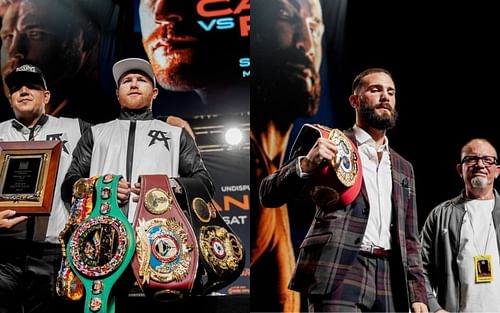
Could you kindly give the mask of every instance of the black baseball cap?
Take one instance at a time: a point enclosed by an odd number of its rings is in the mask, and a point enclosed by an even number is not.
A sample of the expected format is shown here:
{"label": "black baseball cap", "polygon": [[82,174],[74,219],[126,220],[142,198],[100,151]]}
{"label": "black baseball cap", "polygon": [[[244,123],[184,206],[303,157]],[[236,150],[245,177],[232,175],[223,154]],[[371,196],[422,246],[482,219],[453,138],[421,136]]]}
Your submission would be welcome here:
{"label": "black baseball cap", "polygon": [[6,76],[5,81],[10,92],[12,92],[13,88],[18,87],[25,85],[35,86],[39,86],[45,90],[47,90],[47,86],[45,78],[41,69],[33,65],[25,64],[18,67]]}

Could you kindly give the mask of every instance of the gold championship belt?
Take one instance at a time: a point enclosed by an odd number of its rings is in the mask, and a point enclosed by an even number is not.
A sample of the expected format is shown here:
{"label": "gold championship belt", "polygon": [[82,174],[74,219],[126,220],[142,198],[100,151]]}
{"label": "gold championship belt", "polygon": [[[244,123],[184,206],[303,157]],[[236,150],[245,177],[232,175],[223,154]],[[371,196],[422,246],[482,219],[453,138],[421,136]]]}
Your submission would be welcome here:
{"label": "gold championship belt", "polygon": [[137,238],[136,253],[132,261],[133,272],[139,285],[146,295],[152,296],[158,300],[175,300],[186,294],[191,293],[197,272],[199,259],[199,251],[195,235],[191,226],[175,197],[169,182],[168,175],[140,175],[141,189],[140,196],[134,220],[134,227]]}
{"label": "gold championship belt", "polygon": [[319,170],[314,175],[312,179],[312,186],[311,193],[313,201],[320,207],[333,207],[339,202],[344,205],[348,205],[354,201],[360,192],[362,183],[362,172],[361,159],[357,150],[357,146],[339,129],[334,129],[318,124],[304,124],[301,129],[291,149],[291,155],[305,155],[313,146],[318,138],[321,137],[331,140],[337,147],[337,152],[336,156],[331,162],[327,163]]}
{"label": "gold championship belt", "polygon": [[71,268],[78,277],[85,288],[85,297],[84,312],[113,313],[115,309],[115,300],[112,294],[112,288],[128,266],[135,251],[135,237],[132,227],[118,205],[117,199],[118,185],[121,176],[105,175],[98,178],[95,184],[95,206],[90,214],[76,229],[70,237],[66,250],[66,257]]}
{"label": "gold championship belt", "polygon": [[239,277],[244,267],[245,259],[245,251],[242,243],[240,239],[235,233],[224,221],[215,207],[209,194],[204,186],[196,182],[185,180],[182,185],[185,196],[185,207],[187,206],[186,214],[190,220],[197,238],[200,251],[200,268],[193,293],[200,294],[205,294],[222,288],[230,284]]}
{"label": "gold championship belt", "polygon": [[66,247],[72,234],[75,230],[91,213],[93,205],[94,184],[98,177],[98,176],[90,178],[83,178],[74,183],[73,190],[72,205],[68,221],[59,236],[63,257],[61,261],[61,265],[58,274],[56,284],[56,291],[57,295],[66,299],[75,301],[79,300],[83,297],[85,288],[80,280],[75,274],[69,265],[66,255]]}

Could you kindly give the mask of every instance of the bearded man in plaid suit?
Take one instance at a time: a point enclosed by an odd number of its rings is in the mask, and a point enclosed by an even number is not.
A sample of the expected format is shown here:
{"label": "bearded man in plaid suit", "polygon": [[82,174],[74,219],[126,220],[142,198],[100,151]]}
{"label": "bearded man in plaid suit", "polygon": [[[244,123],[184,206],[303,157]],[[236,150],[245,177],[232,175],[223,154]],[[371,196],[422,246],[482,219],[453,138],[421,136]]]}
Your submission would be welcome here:
{"label": "bearded man in plaid suit", "polygon": [[[354,78],[349,102],[356,112],[356,122],[352,128],[340,133],[345,135],[346,139],[341,146],[330,136],[318,136],[312,140],[310,135],[298,137],[292,149],[291,158],[279,170],[262,180],[259,192],[260,200],[265,207],[277,207],[300,194],[309,196],[316,205],[316,215],[301,246],[295,271],[289,288],[307,294],[309,312],[388,312],[399,311],[428,312],[427,299],[420,252],[413,166],[389,146],[386,131],[394,126],[397,119],[396,104],[396,88],[391,75],[386,69],[372,68],[362,72]],[[341,184],[325,178],[329,170],[336,172],[334,178],[340,179],[342,169],[353,177],[353,182]],[[352,145],[352,154],[346,153],[346,141]],[[333,187],[323,186],[330,181]],[[319,134],[324,127],[318,126]]]}

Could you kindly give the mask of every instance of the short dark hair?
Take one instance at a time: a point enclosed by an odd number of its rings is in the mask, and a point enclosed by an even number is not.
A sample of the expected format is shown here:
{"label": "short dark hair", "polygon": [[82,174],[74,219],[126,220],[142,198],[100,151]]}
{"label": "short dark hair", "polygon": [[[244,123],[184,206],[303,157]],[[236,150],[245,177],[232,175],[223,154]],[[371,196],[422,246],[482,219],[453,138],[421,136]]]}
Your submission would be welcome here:
{"label": "short dark hair", "polygon": [[392,80],[392,74],[387,70],[383,68],[368,68],[357,75],[354,79],[352,85],[352,93],[354,94],[355,92],[358,88],[362,79],[366,76],[373,73],[384,73],[391,77]]}

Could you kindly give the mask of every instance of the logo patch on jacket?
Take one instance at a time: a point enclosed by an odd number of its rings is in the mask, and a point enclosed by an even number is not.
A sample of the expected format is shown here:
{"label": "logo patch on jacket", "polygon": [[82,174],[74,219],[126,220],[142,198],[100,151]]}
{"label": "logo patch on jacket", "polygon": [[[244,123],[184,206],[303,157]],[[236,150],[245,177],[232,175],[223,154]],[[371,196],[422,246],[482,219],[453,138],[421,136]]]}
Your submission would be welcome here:
{"label": "logo patch on jacket", "polygon": [[46,136],[46,140],[58,140],[62,141],[62,147],[64,152],[68,154],[69,154],[69,151],[66,144],[67,144],[68,140],[61,138],[63,137],[63,133],[58,133],[56,134],[47,134]]}
{"label": "logo patch on jacket", "polygon": [[151,140],[148,146],[150,146],[156,143],[157,142],[163,142],[168,151],[169,149],[169,147],[168,140],[172,138],[168,136],[168,132],[166,132],[158,130],[150,130],[150,131],[148,134],[149,137],[151,137]]}

